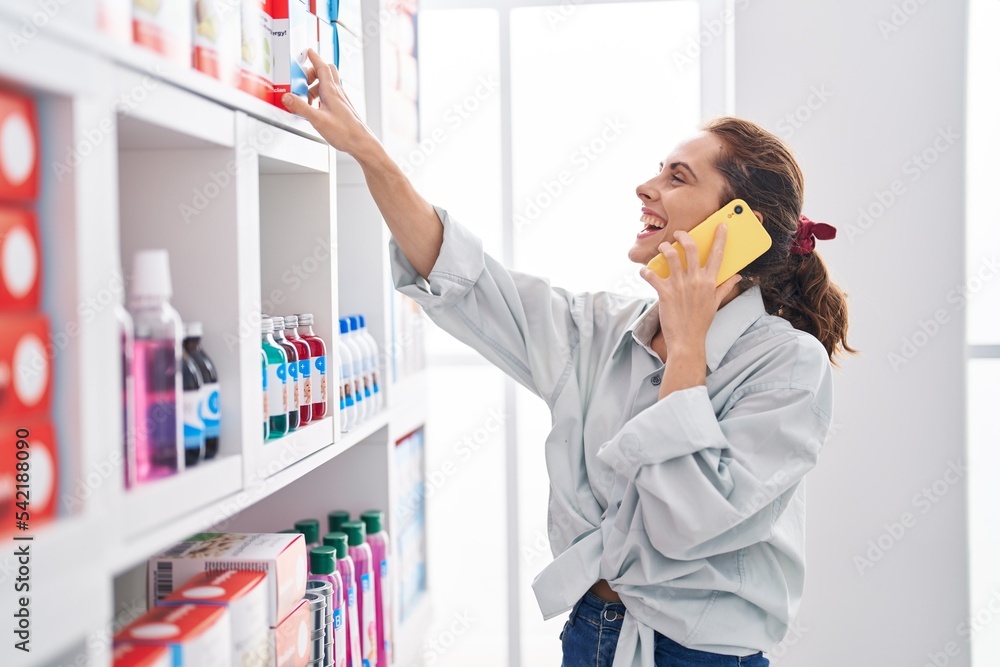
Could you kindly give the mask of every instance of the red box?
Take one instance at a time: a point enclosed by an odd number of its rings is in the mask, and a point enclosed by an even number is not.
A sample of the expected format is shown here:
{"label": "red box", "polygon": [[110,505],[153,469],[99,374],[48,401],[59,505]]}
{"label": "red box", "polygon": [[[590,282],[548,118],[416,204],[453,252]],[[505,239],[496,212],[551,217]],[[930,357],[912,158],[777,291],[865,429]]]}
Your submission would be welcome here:
{"label": "red box", "polygon": [[144,646],[129,644],[122,644],[114,648],[113,655],[113,667],[174,667],[168,648],[156,646]]}
{"label": "red box", "polygon": [[308,601],[303,599],[276,628],[270,631],[273,635],[274,656],[273,667],[306,667],[311,658],[311,644],[308,640],[310,633],[310,625]]}
{"label": "red box", "polygon": [[129,644],[167,647],[173,655],[176,664],[186,667],[212,667],[231,664],[231,623],[228,610],[224,607],[203,605],[185,605],[174,607],[155,607],[129,625],[114,637],[114,645]]}
{"label": "red box", "polygon": [[51,405],[53,371],[51,354],[47,346],[50,328],[47,317],[36,313],[23,315],[7,314],[0,315],[0,420],[22,419],[27,415],[47,416]]}
{"label": "red box", "polygon": [[36,216],[32,211],[4,207],[0,206],[0,312],[18,310],[33,311],[38,309],[40,302],[42,265],[41,256],[41,249]]}
{"label": "red box", "polygon": [[259,99],[271,102],[273,95],[274,62],[272,45],[271,0],[240,0],[241,30],[240,89]]}
{"label": "red box", "polygon": [[[32,530],[56,517],[58,501],[58,475],[59,463],[54,429],[47,419],[16,418],[0,422],[0,536],[15,530],[17,520],[24,520]],[[17,488],[17,484],[24,484],[24,478],[18,478],[17,474],[27,474],[28,489]],[[27,464],[27,470],[17,470],[18,463]],[[25,442],[27,446],[18,447],[18,442]],[[17,504],[26,502],[26,510]],[[26,511],[27,517],[21,514]]]}
{"label": "red box", "polygon": [[40,144],[36,108],[33,99],[7,91],[0,90],[0,200],[7,200],[28,202],[37,199],[39,191],[39,174]]}

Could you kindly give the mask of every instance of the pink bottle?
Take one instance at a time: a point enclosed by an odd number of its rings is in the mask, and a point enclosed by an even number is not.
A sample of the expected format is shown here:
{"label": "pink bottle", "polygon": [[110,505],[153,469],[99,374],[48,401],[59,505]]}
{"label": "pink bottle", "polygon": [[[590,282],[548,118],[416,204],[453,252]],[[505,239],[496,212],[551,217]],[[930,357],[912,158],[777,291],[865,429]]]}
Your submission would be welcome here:
{"label": "pink bottle", "polygon": [[393,661],[392,631],[393,627],[392,604],[392,588],[389,576],[389,537],[383,526],[384,513],[380,510],[370,510],[360,514],[361,520],[365,523],[367,535],[366,540],[372,552],[373,560],[376,619],[378,644],[381,648],[379,655],[377,667],[389,667]]}
{"label": "pink bottle", "polygon": [[372,552],[365,540],[366,535],[365,524],[361,521],[347,521],[342,526],[342,530],[347,533],[348,539],[349,553],[355,564],[355,575],[359,592],[358,605],[358,613],[362,632],[361,637],[362,667],[377,667],[381,647],[378,643]]}
{"label": "pink bottle", "polygon": [[331,604],[333,608],[328,635],[333,645],[331,666],[336,667],[347,667],[347,649],[346,630],[344,623],[345,596],[342,575],[336,568],[336,548],[327,546],[317,546],[310,549],[310,572],[309,579],[329,582],[332,586],[331,599]]}
{"label": "pink bottle", "polygon": [[344,617],[341,628],[343,635],[343,643],[340,635],[335,635],[335,643],[346,647],[346,651],[342,653],[338,652],[336,667],[362,667],[361,636],[357,603],[358,599],[355,580],[355,567],[352,559],[349,554],[347,533],[339,532],[330,532],[323,536],[323,545],[335,547],[337,555],[337,569],[342,578],[343,586]]}

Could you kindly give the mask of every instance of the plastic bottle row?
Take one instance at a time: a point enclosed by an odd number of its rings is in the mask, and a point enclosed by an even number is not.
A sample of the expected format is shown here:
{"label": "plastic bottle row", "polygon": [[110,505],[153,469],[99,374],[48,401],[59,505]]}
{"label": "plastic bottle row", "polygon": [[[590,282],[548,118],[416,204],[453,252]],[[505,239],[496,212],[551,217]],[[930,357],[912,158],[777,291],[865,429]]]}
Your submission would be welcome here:
{"label": "plastic bottle row", "polygon": [[[261,323],[261,356],[263,405],[263,432],[265,441],[279,438],[325,416],[327,412],[326,344],[312,332],[312,314],[281,316],[263,316]],[[364,315],[354,315],[339,319],[340,335],[336,352],[341,378],[338,389],[342,431],[346,432],[378,413],[384,406],[378,345],[367,329]]]}
{"label": "plastic bottle row", "polygon": [[272,665],[283,667],[387,667],[392,664],[392,610],[388,535],[385,531],[382,510],[362,512],[360,521],[351,521],[347,512],[337,511],[328,514],[330,531],[320,541],[318,520],[297,521],[296,528],[276,534],[200,533],[149,560],[147,595],[150,610],[114,636],[114,667],[156,666],[205,667]]}
{"label": "plastic bottle row", "polygon": [[279,438],[327,415],[326,343],[313,332],[313,314],[307,313],[280,317],[263,316],[261,322],[262,343],[261,350],[263,405],[263,430],[264,440]]}
{"label": "plastic bottle row", "polygon": [[134,276],[128,301],[128,310],[119,307],[116,311],[120,322],[122,354],[123,430],[125,447],[126,487],[130,487],[152,480],[172,475],[203,460],[213,458],[219,451],[221,417],[218,376],[214,364],[201,346],[202,326],[198,321],[183,325],[179,313],[168,303],[172,294],[168,253],[164,250],[145,250],[134,255]]}

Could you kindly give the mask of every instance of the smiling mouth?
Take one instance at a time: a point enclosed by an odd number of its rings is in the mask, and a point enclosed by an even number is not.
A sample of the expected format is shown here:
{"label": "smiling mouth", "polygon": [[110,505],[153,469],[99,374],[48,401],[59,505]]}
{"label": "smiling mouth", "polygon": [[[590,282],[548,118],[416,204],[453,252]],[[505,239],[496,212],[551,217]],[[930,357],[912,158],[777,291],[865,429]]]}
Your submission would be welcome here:
{"label": "smiling mouth", "polygon": [[646,213],[643,213],[639,219],[644,226],[642,231],[643,233],[661,230],[666,227],[666,222],[660,218],[654,215]]}

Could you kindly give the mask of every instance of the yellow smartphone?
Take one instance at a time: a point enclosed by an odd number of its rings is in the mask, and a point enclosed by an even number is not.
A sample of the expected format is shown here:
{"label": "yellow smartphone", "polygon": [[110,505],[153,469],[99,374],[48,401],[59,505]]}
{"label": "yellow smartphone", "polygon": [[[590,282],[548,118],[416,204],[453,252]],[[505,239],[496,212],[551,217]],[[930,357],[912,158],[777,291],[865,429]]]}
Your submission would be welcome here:
{"label": "yellow smartphone", "polygon": [[[772,241],[768,233],[746,203],[740,199],[734,199],[694,228],[689,233],[697,245],[700,266],[705,266],[711,249],[717,227],[723,223],[727,223],[728,233],[721,265],[717,278],[717,285],[721,284],[737,273],[763,254],[770,248]],[[667,278],[670,274],[670,267],[662,252],[652,259],[646,266],[662,278]],[[686,253],[678,241],[672,244],[678,250],[682,267],[686,268]]]}

